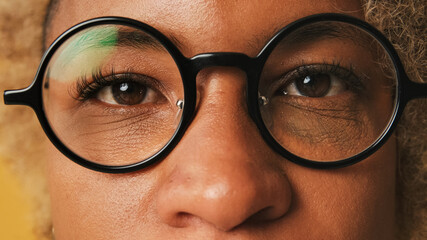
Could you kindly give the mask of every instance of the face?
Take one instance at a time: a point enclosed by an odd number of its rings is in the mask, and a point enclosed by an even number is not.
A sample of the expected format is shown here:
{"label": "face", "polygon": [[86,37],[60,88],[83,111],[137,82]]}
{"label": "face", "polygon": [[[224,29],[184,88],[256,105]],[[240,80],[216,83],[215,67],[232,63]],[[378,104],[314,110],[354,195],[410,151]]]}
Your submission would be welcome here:
{"label": "face", "polygon": [[[155,165],[136,172],[124,174],[109,174],[92,171],[75,164],[56,150],[53,146],[49,146],[49,176],[53,221],[56,239],[337,239],[393,239],[396,154],[396,146],[394,136],[378,151],[360,163],[348,167],[331,170],[316,170],[297,165],[286,160],[265,143],[256,126],[249,116],[245,100],[246,76],[240,69],[228,67],[212,67],[201,70],[197,78],[199,97],[196,114],[191,124],[178,144],[164,160]],[[127,1],[99,0],[85,1],[62,0],[50,26],[47,37],[48,44],[68,28],[82,21],[92,18],[111,15],[128,17],[149,24],[179,42],[179,49],[187,57],[207,52],[240,52],[254,57],[277,30],[302,17],[316,13],[331,12],[343,13],[364,19],[359,1],[345,0],[318,0],[314,6],[311,1],[299,0],[246,2],[240,1],[227,2],[219,1],[147,1],[131,0]],[[288,147],[304,155],[304,150],[298,150],[298,139],[294,139]],[[356,56],[343,46],[342,51]],[[359,56],[357,60],[363,63],[363,56]]]}

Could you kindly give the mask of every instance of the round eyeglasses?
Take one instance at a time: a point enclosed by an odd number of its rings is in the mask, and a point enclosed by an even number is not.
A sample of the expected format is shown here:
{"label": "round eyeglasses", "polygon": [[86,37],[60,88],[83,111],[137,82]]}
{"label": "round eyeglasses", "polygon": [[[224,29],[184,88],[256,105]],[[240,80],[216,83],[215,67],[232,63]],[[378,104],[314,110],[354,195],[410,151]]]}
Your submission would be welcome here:
{"label": "round eyeglasses", "polygon": [[131,19],[118,17],[104,17],[90,20],[74,26],[59,37],[44,55],[34,82],[27,89],[4,91],[4,103],[28,105],[34,109],[46,134],[55,146],[66,156],[80,165],[101,172],[120,173],[138,170],[164,158],[176,145],[193,119],[197,100],[197,90],[196,77],[203,68],[214,66],[226,66],[239,68],[247,74],[246,96],[248,113],[257,126],[261,135],[271,148],[288,160],[304,166],[315,168],[331,168],[347,166],[362,160],[377,150],[391,134],[406,103],[414,98],[427,96],[427,85],[410,81],[393,47],[379,31],[363,21],[346,15],[327,13],[305,17],[284,27],[269,41],[257,56],[253,58],[241,53],[203,53],[190,58],[185,57],[171,41],[161,33],[148,25]]}

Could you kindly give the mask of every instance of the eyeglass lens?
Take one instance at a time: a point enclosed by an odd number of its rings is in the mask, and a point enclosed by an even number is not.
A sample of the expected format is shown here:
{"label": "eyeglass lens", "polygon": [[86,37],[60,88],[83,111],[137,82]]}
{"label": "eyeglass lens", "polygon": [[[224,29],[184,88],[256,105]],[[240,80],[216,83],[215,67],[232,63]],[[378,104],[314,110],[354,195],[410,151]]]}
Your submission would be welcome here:
{"label": "eyeglass lens", "polygon": [[48,66],[44,79],[43,100],[45,112],[50,125],[57,136],[71,151],[86,159],[99,164],[114,166],[127,165],[145,160],[160,150],[172,137],[181,119],[184,95],[183,85],[178,68],[172,57],[159,41],[147,33],[131,27],[116,25],[99,25],[82,31],[69,38],[54,54]]}
{"label": "eyeglass lens", "polygon": [[[95,26],[82,30],[64,42],[53,55],[48,65],[43,84],[43,103],[46,116],[51,127],[60,140],[72,151],[83,158],[102,165],[117,166],[132,164],[146,159],[160,151],[174,135],[181,120],[184,95],[183,81],[175,61],[161,43],[148,33],[136,28],[114,24]],[[337,161],[356,155],[370,146],[382,135],[389,125],[395,111],[397,82],[393,64],[387,52],[377,40],[365,31],[355,26],[339,22],[319,22],[304,26],[284,37],[276,46],[266,61],[259,82],[260,112],[265,125],[270,133],[278,143],[293,154],[314,161]]]}
{"label": "eyeglass lens", "polygon": [[298,29],[282,39],[269,57],[263,69],[259,84],[259,93],[261,97],[260,108],[263,120],[270,133],[281,146],[295,155],[309,160],[326,162],[341,160],[355,156],[370,146],[383,134],[390,123],[396,106],[396,73],[391,59],[388,53],[375,38],[360,28],[346,23],[338,22],[316,22]]}

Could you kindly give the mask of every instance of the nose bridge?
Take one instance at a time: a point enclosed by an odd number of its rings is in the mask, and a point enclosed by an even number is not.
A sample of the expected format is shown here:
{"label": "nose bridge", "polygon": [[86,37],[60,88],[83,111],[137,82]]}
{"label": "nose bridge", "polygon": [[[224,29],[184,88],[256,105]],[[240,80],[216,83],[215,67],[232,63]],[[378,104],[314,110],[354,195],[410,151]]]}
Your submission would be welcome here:
{"label": "nose bridge", "polygon": [[242,95],[235,92],[241,92],[244,87],[242,73],[226,67],[206,69],[200,77],[204,79],[203,94],[198,111],[186,133],[178,145],[163,163],[165,168],[164,183],[159,191],[157,198],[157,209],[163,221],[171,226],[180,227],[186,227],[196,222],[206,222],[222,231],[228,231],[250,219],[256,222],[272,221],[279,218],[286,213],[290,203],[290,187],[286,176],[282,173],[275,155],[263,141],[257,131],[246,112],[242,107]]}

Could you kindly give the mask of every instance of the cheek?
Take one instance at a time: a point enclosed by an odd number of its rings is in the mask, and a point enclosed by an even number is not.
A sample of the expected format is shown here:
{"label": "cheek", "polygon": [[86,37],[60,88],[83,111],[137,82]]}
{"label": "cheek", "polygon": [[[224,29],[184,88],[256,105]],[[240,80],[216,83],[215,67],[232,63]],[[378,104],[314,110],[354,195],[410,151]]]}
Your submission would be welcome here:
{"label": "cheek", "polygon": [[393,135],[383,147],[370,157],[357,164],[345,168],[333,170],[317,170],[298,167],[292,168],[288,167],[288,174],[293,190],[293,207],[288,216],[295,219],[301,223],[306,219],[311,219],[312,223],[316,223],[312,231],[328,229],[331,235],[329,239],[393,239],[394,232],[389,230],[394,228],[395,190],[396,160],[396,141]]}
{"label": "cheek", "polygon": [[57,239],[91,239],[90,236],[102,237],[107,240],[110,236],[114,236],[118,239],[129,239],[129,236],[123,234],[133,231],[124,231],[124,229],[134,228],[142,224],[141,223],[152,221],[152,196],[156,178],[155,171],[147,171],[149,169],[132,174],[120,175],[113,175],[104,173],[100,173],[87,169],[76,164],[64,156],[51,145],[49,146],[48,177],[52,206],[52,219]]}

